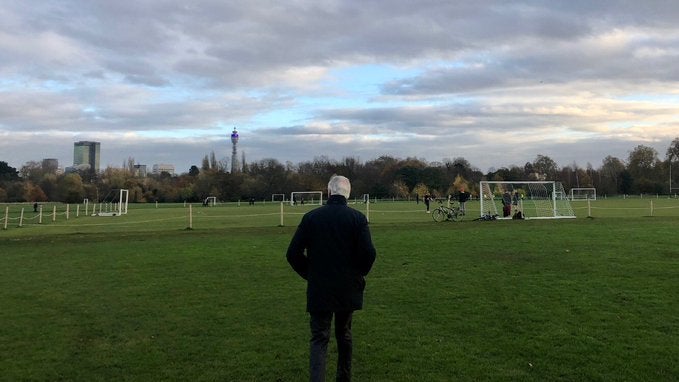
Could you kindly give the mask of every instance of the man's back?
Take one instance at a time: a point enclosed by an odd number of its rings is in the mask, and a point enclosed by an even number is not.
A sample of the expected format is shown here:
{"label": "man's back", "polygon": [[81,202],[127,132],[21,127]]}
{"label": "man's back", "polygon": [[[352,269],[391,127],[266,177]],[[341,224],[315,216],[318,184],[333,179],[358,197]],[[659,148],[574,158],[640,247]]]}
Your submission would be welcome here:
{"label": "man's back", "polygon": [[309,212],[303,218],[288,248],[287,259],[295,270],[308,281],[308,290],[307,309],[328,311],[361,309],[365,282],[363,277],[370,271],[376,255],[365,216],[358,211],[347,206],[345,197],[332,195],[326,205]]}

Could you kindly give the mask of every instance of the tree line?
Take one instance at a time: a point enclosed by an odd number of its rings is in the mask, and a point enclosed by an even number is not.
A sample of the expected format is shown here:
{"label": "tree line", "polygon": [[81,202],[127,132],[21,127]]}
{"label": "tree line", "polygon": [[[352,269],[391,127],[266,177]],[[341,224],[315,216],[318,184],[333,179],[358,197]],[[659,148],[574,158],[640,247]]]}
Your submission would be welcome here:
{"label": "tree line", "polygon": [[176,176],[166,173],[141,177],[135,170],[132,157],[122,168],[109,167],[101,172],[85,171],[61,174],[47,162],[28,162],[19,169],[9,166],[7,162],[0,161],[0,202],[47,202],[81,203],[84,199],[100,202],[110,200],[116,189],[129,189],[130,202],[199,202],[211,195],[222,201],[254,200],[271,200],[272,194],[289,194],[294,191],[325,191],[328,179],[334,174],[346,175],[352,182],[352,195],[360,197],[365,194],[378,198],[414,198],[428,193],[436,197],[454,195],[463,187],[474,195],[478,195],[478,185],[481,180],[511,181],[542,180],[560,181],[567,190],[576,187],[595,187],[598,195],[647,194],[669,194],[671,188],[679,190],[679,168],[675,168],[673,176],[671,165],[679,156],[679,137],[673,140],[662,159],[654,148],[643,145],[636,146],[625,159],[607,156],[596,169],[591,163],[582,168],[575,163],[560,167],[549,156],[540,154],[522,166],[513,165],[483,172],[461,157],[434,162],[412,157],[402,158],[383,156],[364,162],[352,157],[336,160],[324,156],[295,164],[271,158],[242,164],[242,170],[234,173],[226,171],[226,165],[217,161],[213,153],[204,157],[200,167],[194,165],[185,173]]}

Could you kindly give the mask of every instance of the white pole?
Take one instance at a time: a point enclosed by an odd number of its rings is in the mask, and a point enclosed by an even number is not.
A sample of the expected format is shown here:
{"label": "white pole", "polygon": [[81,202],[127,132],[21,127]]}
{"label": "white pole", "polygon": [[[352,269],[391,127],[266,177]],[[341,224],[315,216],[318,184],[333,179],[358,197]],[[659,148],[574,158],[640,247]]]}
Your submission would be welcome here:
{"label": "white pole", "polygon": [[69,220],[70,206],[70,204],[67,204],[66,207],[66,220]]}
{"label": "white pole", "polygon": [[653,216],[653,202],[654,201],[650,200],[650,216]]}
{"label": "white pole", "polygon": [[284,225],[284,204],[282,201],[280,204],[280,226],[283,227]]}
{"label": "white pole", "polygon": [[157,210],[158,206],[158,202],[156,199],[155,203],[155,207]]}
{"label": "white pole", "polygon": [[124,213],[126,214],[128,213],[129,197],[129,190],[126,190],[125,197],[125,205],[124,203],[125,209]]}
{"label": "white pole", "polygon": [[90,203],[85,203],[85,214],[87,217],[88,213],[88,204]]}
{"label": "white pole", "polygon": [[4,222],[4,229],[7,230],[8,220],[8,216],[9,206],[6,206]]}
{"label": "white pole", "polygon": [[55,222],[56,220],[56,205],[54,205],[53,208],[52,221]]}
{"label": "white pole", "polygon": [[370,221],[370,201],[369,198],[366,204],[366,217],[368,224]]}
{"label": "white pole", "polygon": [[480,211],[480,216],[483,216],[484,208],[483,191],[482,184],[480,181],[479,186],[479,193]]}
{"label": "white pole", "polygon": [[79,204],[77,204],[76,207],[76,218],[79,217]]}
{"label": "white pole", "polygon": [[555,217],[557,216],[556,197],[556,187],[555,183],[557,182],[552,182],[552,188],[553,210],[553,217]]}
{"label": "white pole", "polygon": [[19,225],[19,227],[22,227],[23,225],[24,209],[23,207],[21,210]]}
{"label": "white pole", "polygon": [[192,229],[192,204],[189,204],[189,229]]}
{"label": "white pole", "polygon": [[588,212],[588,217],[591,217],[591,205],[589,197],[587,198]]}
{"label": "white pole", "polygon": [[40,205],[39,212],[39,224],[42,224],[43,206],[41,205]]}

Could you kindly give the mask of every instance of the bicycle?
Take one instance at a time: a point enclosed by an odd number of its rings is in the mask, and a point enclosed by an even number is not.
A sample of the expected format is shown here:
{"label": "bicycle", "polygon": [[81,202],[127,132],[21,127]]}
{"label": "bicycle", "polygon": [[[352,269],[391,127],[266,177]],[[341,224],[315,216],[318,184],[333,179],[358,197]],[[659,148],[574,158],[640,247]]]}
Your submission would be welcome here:
{"label": "bicycle", "polygon": [[432,211],[432,217],[434,221],[439,222],[450,220],[453,221],[457,221],[462,220],[464,216],[464,212],[458,207],[452,206],[454,207],[449,207],[443,206],[440,201],[441,205]]}

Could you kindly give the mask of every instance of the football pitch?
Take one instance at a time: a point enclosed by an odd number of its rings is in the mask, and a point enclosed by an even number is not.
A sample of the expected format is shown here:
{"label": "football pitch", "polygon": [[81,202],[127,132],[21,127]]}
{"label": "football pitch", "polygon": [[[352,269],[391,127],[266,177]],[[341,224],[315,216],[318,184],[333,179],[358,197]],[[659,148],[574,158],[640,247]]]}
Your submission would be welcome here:
{"label": "football pitch", "polygon": [[[354,381],[676,381],[679,374],[679,199],[615,200],[573,203],[577,219],[506,221],[475,221],[479,205],[471,203],[464,221],[435,223],[420,202],[384,202],[352,205],[368,215],[378,258],[367,280],[364,310],[354,314]],[[288,267],[284,252],[302,214],[314,206],[285,206],[282,218],[278,203],[207,206],[187,205],[131,205],[127,216],[93,217],[70,210],[68,221],[62,212],[38,225],[31,210],[23,227],[17,227],[18,206],[12,206],[10,228],[0,231],[0,365],[1,380],[70,381],[308,381],[308,317],[305,311],[305,283]],[[334,338],[329,348],[328,380],[334,380]]]}

